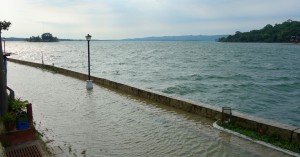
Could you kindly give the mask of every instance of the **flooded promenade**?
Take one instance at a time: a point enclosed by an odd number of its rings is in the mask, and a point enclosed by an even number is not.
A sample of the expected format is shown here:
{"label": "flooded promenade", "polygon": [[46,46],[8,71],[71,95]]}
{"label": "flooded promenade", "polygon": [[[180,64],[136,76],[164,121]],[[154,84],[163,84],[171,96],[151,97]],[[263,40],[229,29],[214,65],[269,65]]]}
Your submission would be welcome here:
{"label": "flooded promenade", "polygon": [[56,156],[170,156],[215,156],[219,157],[232,156],[286,156],[285,154],[228,134],[220,131],[212,127],[212,121],[199,116],[185,112],[160,104],[134,97],[125,93],[121,93],[114,91],[95,85],[93,91],[87,91],[85,87],[86,82],[51,72],[9,62],[8,69],[8,86],[12,88],[15,92],[17,97],[28,100],[33,104],[34,118],[37,128],[44,136],[45,140],[49,142],[50,147],[59,147],[63,151]]}

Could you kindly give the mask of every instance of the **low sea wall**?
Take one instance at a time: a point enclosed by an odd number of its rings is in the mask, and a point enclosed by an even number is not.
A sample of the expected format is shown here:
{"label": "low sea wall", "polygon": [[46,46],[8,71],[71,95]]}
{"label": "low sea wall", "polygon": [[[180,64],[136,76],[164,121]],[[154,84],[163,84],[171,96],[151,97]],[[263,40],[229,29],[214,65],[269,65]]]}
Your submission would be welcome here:
{"label": "low sea wall", "polygon": [[[162,93],[145,89],[129,86],[125,84],[120,83],[102,78],[91,76],[91,80],[96,84],[102,86],[127,93],[138,97],[150,100],[166,105],[170,106],[189,112],[203,116],[209,118],[213,120],[220,120],[222,116],[222,112],[221,108],[195,102],[175,97]],[[263,130],[267,134],[276,136],[288,141],[295,143],[300,144],[300,128],[276,122],[273,121],[255,117],[249,115],[236,112],[233,111],[232,118],[235,122],[237,124],[243,127],[254,130]],[[51,65],[47,65],[14,59],[9,58],[9,61],[21,64],[45,69],[53,71],[57,73],[76,78],[82,80],[87,80],[88,75],[73,71],[57,67]]]}

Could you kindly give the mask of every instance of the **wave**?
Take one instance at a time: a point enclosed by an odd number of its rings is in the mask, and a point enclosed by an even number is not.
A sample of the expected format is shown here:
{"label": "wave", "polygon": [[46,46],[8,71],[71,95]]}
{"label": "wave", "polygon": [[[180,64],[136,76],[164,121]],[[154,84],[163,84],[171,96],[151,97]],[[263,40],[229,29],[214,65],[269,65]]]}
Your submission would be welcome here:
{"label": "wave", "polygon": [[[143,87],[161,91],[165,93],[177,95],[196,101],[218,106],[232,106],[240,111],[244,111],[251,114],[270,112],[261,106],[275,106],[290,107],[299,105],[300,75],[299,71],[300,63],[299,46],[295,47],[290,45],[274,44],[241,44],[237,43],[233,44],[207,43],[190,42],[101,42],[92,44],[99,49],[93,49],[91,64],[91,70],[93,75]],[[45,65],[55,63],[56,66],[66,67],[72,70],[86,73],[87,69],[86,55],[84,47],[80,44],[61,42],[59,47],[54,44],[41,46],[36,44],[14,42],[10,43],[11,51],[19,54],[10,57],[41,63],[41,52],[44,52]],[[278,116],[269,115],[268,117],[279,121],[286,121],[283,119],[294,119],[288,115],[290,111],[283,113],[279,113]],[[300,126],[298,117],[297,120],[292,121]]]}
{"label": "wave", "polygon": [[193,93],[193,90],[190,88],[186,86],[185,86],[177,85],[179,86],[169,87],[162,90],[163,93],[172,94],[186,95],[187,94]]}
{"label": "wave", "polygon": [[227,75],[205,75],[197,74],[193,74],[191,75],[175,77],[174,79],[174,77],[171,79],[176,80],[187,80],[196,81],[213,80],[220,80],[218,81],[227,80],[244,80],[246,81],[253,80],[253,78],[251,76],[242,74],[236,74],[225,76]]}

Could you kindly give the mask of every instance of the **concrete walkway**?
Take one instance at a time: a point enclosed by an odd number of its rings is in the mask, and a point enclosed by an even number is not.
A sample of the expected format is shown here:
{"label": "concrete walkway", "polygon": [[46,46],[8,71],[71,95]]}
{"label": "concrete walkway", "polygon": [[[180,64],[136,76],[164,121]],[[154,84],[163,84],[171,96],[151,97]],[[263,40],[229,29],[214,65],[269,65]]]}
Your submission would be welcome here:
{"label": "concrete walkway", "polygon": [[16,97],[20,97],[28,100],[33,104],[34,118],[37,127],[50,147],[58,148],[62,151],[56,154],[56,156],[247,156],[251,157],[258,156],[278,156],[283,157],[287,155],[254,143],[220,131],[212,127],[213,121],[208,119],[160,104],[140,99],[125,93],[121,93],[98,86],[94,85],[93,91],[86,91],[84,81],[79,80],[36,68],[21,65],[13,63],[9,63],[8,72],[8,85],[16,92]]}

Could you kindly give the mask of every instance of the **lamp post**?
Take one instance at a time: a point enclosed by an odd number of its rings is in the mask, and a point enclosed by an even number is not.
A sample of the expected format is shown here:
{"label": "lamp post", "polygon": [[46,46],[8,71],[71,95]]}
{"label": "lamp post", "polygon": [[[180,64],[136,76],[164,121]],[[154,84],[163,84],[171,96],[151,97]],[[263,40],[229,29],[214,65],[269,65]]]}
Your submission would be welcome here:
{"label": "lamp post", "polygon": [[4,51],[3,51],[5,54],[5,44],[6,38],[3,38],[4,46]]}
{"label": "lamp post", "polygon": [[3,45],[4,45],[3,49],[4,47],[3,52],[3,58],[4,66],[5,78],[7,82],[7,56],[9,56],[9,54],[5,52],[5,43],[6,39],[4,36],[3,41]]}
{"label": "lamp post", "polygon": [[91,39],[91,35],[88,34],[86,37],[86,39],[88,43],[88,78],[86,87],[88,90],[93,89],[93,82],[90,78],[90,44],[89,43]]}

